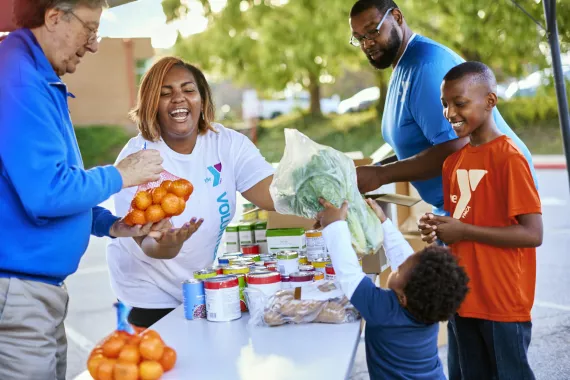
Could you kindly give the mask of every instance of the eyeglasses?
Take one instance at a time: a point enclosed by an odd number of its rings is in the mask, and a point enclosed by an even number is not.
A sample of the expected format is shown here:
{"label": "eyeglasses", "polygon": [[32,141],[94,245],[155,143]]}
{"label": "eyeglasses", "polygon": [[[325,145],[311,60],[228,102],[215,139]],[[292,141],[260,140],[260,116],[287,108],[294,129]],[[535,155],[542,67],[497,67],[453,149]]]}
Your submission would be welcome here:
{"label": "eyeglasses", "polygon": [[87,41],[87,45],[92,45],[95,41],[100,42],[102,37],[98,35],[98,29],[94,29],[91,27],[79,17],[72,11],[67,12],[69,13],[77,20],[81,23],[84,28],[88,30],[89,34],[88,40]]}
{"label": "eyeglasses", "polygon": [[367,32],[364,36],[357,38],[353,36],[352,35],[349,41],[350,44],[357,47],[361,46],[364,42],[364,40],[374,40],[380,33],[380,29],[382,25],[386,19],[388,15],[394,8],[389,8],[385,13],[381,20],[375,29],[372,31]]}

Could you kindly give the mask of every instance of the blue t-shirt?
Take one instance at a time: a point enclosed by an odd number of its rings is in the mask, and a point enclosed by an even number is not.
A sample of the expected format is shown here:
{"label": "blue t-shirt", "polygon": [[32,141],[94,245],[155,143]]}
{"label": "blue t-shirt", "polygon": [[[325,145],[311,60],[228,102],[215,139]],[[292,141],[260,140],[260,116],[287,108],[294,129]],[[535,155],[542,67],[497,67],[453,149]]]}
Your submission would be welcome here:
{"label": "blue t-shirt", "polygon": [[387,379],[432,380],[445,379],[443,368],[439,359],[437,343],[439,324],[427,324],[419,322],[412,317],[410,313],[399,304],[396,294],[392,290],[377,288],[369,278],[365,276],[358,286],[350,300],[366,321],[365,336],[366,354],[369,373],[371,379]]}
{"label": "blue t-shirt", "polygon": [[[456,134],[444,116],[440,89],[444,76],[450,69],[464,61],[461,57],[446,47],[420,35],[414,35],[410,40],[404,53],[392,74],[388,89],[382,123],[383,138],[394,150],[399,160],[411,157],[431,147],[457,138]],[[423,200],[440,209],[443,205],[442,180],[440,176],[429,180],[412,182],[418,191]],[[535,182],[538,184],[530,152],[526,146],[511,129],[500,114],[497,108],[494,108],[494,118],[498,129],[512,139],[527,159]]]}

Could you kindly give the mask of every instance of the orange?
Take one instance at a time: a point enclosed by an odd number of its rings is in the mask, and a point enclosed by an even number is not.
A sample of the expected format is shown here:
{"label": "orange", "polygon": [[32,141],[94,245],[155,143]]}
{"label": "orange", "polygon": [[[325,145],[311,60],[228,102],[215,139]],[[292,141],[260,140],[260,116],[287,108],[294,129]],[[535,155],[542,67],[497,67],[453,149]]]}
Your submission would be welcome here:
{"label": "orange", "polygon": [[87,368],[90,374],[93,378],[97,378],[98,370],[98,368],[102,361],[106,359],[101,352],[97,354],[93,355],[88,359],[87,366]]}
{"label": "orange", "polygon": [[97,346],[91,351],[90,356],[91,357],[92,357],[99,354],[103,355],[103,351],[102,346]]}
{"label": "orange", "polygon": [[115,359],[104,358],[98,366],[96,379],[99,380],[113,380],[113,374],[116,361]]}
{"label": "orange", "polygon": [[114,380],[139,380],[139,369],[137,364],[129,362],[124,362],[119,360],[116,364],[114,370]]}
{"label": "orange", "polygon": [[193,185],[188,181],[184,179],[179,179],[175,181],[174,181],[171,186],[171,192],[180,197],[185,199],[191,195],[193,191]]}
{"label": "orange", "polygon": [[167,215],[174,215],[178,212],[179,208],[179,198],[175,195],[171,193],[167,193],[163,198],[161,204],[162,209],[164,210]]}
{"label": "orange", "polygon": [[128,362],[132,363],[137,364],[139,363],[141,358],[138,346],[136,345],[130,344],[126,344],[121,350],[119,355],[118,358],[119,361]]}
{"label": "orange", "polygon": [[125,344],[125,341],[120,337],[114,336],[116,337],[112,337],[107,341],[103,344],[103,355],[108,358],[116,358],[118,357],[121,350]]}
{"label": "orange", "polygon": [[169,180],[166,180],[162,182],[160,186],[169,192],[170,192],[171,186],[173,181]]}
{"label": "orange", "polygon": [[164,347],[164,352],[159,362],[163,368],[165,372],[171,370],[174,366],[176,362],[177,356],[176,351],[170,347]]}
{"label": "orange", "polygon": [[146,221],[145,212],[137,209],[133,209],[125,218],[125,223],[132,226],[135,225],[142,225],[146,224]]}
{"label": "orange", "polygon": [[161,339],[156,337],[148,336],[150,337],[143,337],[139,345],[140,354],[144,359],[149,360],[159,360],[162,356],[164,352],[164,348],[165,346]]}
{"label": "orange", "polygon": [[162,339],[159,333],[154,330],[145,329],[140,335],[142,340],[143,339],[147,339],[151,337],[157,338],[161,340],[162,342]]}
{"label": "orange", "polygon": [[132,345],[138,346],[140,342],[141,338],[139,335],[133,335],[128,339],[127,344]]}
{"label": "orange", "polygon": [[168,194],[168,192],[165,188],[159,187],[155,187],[157,188],[152,189],[151,193],[152,197],[152,203],[155,204],[161,204],[163,197]]}
{"label": "orange", "polygon": [[133,206],[138,209],[142,211],[145,211],[152,203],[152,198],[150,194],[146,191],[141,191],[136,193],[132,203]]}
{"label": "orange", "polygon": [[178,211],[173,215],[177,216],[182,214],[185,209],[186,205],[186,203],[183,198],[177,197],[178,199]]}
{"label": "orange", "polygon": [[163,375],[164,371],[161,365],[156,361],[143,361],[139,366],[139,375],[141,380],[157,380]]}
{"label": "orange", "polygon": [[166,217],[166,215],[164,211],[161,207],[160,205],[150,205],[145,212],[146,221],[152,223],[156,223],[160,221]]}

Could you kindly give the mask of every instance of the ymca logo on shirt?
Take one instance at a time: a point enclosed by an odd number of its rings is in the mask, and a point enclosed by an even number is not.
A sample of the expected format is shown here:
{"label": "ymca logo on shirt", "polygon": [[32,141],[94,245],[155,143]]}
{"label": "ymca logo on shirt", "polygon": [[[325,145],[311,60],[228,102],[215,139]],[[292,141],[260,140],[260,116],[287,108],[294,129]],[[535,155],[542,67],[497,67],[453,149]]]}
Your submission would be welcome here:
{"label": "ymca logo on shirt", "polygon": [[457,204],[452,218],[458,219],[465,218],[468,214],[471,208],[468,204],[472,198],[472,194],[476,189],[483,178],[488,172],[487,170],[471,170],[460,169],[456,170],[457,182],[460,193],[459,197],[453,194],[450,195],[452,202]]}
{"label": "ymca logo on shirt", "polygon": [[207,168],[212,175],[214,177],[208,177],[204,180],[207,185],[209,182],[213,182],[213,187],[217,187],[222,181],[221,176],[222,166],[221,162],[217,164],[212,166],[210,166]]}

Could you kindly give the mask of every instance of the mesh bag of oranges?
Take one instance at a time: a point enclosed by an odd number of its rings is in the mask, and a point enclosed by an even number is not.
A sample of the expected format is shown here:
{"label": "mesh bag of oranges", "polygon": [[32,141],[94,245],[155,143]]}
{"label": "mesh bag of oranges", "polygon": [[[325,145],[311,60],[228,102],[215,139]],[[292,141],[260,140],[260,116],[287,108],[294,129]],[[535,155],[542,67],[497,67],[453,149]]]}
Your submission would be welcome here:
{"label": "mesh bag of oranges", "polygon": [[164,170],[160,175],[161,179],[139,186],[135,195],[131,203],[131,206],[125,218],[125,222],[129,225],[143,225],[149,223],[156,223],[168,217],[180,215],[184,210],[187,202],[194,189],[192,184],[188,180],[180,178]]}
{"label": "mesh bag of oranges", "polygon": [[104,339],[91,351],[87,364],[88,373],[96,380],[156,380],[161,378],[163,374],[174,367],[177,357],[175,350],[167,346],[157,332],[153,330],[144,330],[138,333],[127,322],[127,314],[131,309],[120,303],[116,304],[118,317],[118,329]]}

